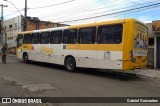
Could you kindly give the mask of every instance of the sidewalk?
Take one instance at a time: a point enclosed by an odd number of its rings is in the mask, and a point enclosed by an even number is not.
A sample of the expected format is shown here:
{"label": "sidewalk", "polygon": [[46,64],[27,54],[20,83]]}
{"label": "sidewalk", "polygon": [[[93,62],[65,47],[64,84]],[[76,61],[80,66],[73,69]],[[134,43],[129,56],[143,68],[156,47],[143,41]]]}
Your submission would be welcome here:
{"label": "sidewalk", "polygon": [[10,57],[16,57],[16,55],[12,54],[6,54]]}
{"label": "sidewalk", "polygon": [[125,73],[133,74],[137,74],[136,75],[141,77],[148,78],[156,79],[160,80],[160,70],[150,69],[134,69],[136,70],[131,70]]}

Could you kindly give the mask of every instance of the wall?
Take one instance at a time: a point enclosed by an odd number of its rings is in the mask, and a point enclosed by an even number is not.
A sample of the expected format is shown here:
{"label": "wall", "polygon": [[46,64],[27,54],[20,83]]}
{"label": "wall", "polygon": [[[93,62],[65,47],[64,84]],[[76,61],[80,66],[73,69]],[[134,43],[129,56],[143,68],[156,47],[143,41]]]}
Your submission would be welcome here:
{"label": "wall", "polygon": [[56,23],[46,21],[42,21],[36,18],[32,18],[34,19],[31,18],[29,19],[27,19],[27,31],[34,30],[42,29],[51,28],[65,26],[67,25]]}
{"label": "wall", "polygon": [[1,19],[0,22],[0,48],[2,44],[2,37],[3,37],[1,33]]}
{"label": "wall", "polygon": [[149,38],[154,38],[155,34],[152,30],[152,23],[148,23],[146,24],[148,28],[148,32]]}
{"label": "wall", "polygon": [[[156,51],[155,50],[155,45],[154,47],[155,43],[154,41],[153,44],[149,44],[148,47],[148,55],[147,53],[148,65],[147,64],[148,68],[154,68],[155,62],[155,55]],[[148,23],[146,24],[148,28],[149,41],[151,38],[155,41],[155,38],[154,38],[156,34],[152,31],[152,23]]]}
{"label": "wall", "polygon": [[8,20],[4,21],[4,36],[3,34],[4,38],[4,41],[7,42],[8,48],[14,48],[16,46],[16,42],[15,41],[18,33],[22,31],[21,24],[21,16],[17,16],[19,17],[12,18]]}

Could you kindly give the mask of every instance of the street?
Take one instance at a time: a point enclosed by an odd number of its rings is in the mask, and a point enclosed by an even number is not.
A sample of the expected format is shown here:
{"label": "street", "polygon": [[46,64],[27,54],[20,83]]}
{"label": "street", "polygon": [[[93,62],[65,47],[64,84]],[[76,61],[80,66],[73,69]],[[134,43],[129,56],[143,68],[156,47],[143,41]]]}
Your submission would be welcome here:
{"label": "street", "polygon": [[23,60],[19,60],[14,57],[7,57],[7,64],[0,63],[0,96],[3,97],[159,97],[160,95],[160,84],[159,80],[149,79],[137,77],[135,76],[118,74],[114,73],[96,71],[93,69],[78,69],[78,72],[73,73],[65,71],[64,67],[62,66],[51,64],[35,62],[31,62],[30,64],[26,64],[21,61]]}

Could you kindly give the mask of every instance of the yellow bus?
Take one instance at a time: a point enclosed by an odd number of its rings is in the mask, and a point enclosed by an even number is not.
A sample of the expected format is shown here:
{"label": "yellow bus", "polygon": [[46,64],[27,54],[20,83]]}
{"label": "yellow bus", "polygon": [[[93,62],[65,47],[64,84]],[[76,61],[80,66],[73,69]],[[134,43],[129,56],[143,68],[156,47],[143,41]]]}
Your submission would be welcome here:
{"label": "yellow bus", "polygon": [[36,61],[64,65],[67,71],[75,71],[76,67],[91,68],[103,69],[124,70],[129,70],[137,68],[145,68],[147,63],[147,57],[148,35],[148,29],[145,24],[133,18],[125,18],[127,19],[122,19],[109,21],[97,22],[94,23],[77,25],[45,29],[22,32],[18,34],[17,41],[17,56],[19,59],[23,59],[26,64],[30,61]]}

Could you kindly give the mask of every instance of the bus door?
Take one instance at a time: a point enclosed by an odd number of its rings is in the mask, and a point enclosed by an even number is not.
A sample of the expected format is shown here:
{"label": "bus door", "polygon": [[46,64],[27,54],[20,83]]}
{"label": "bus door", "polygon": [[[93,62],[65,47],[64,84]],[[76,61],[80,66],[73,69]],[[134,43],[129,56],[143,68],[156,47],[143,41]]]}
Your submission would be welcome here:
{"label": "bus door", "polygon": [[31,38],[31,43],[32,45],[30,55],[31,55],[31,59],[38,61],[41,61],[39,54],[39,44],[40,46],[39,41],[39,33],[32,33]]}
{"label": "bus door", "polygon": [[22,49],[23,39],[23,35],[21,34],[19,34],[16,40],[17,41],[16,54],[18,58],[22,58]]}

